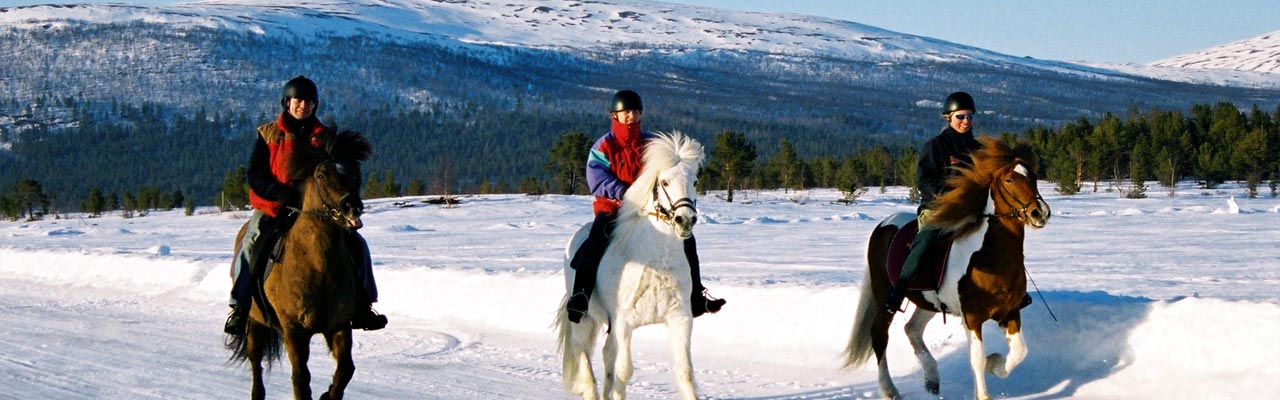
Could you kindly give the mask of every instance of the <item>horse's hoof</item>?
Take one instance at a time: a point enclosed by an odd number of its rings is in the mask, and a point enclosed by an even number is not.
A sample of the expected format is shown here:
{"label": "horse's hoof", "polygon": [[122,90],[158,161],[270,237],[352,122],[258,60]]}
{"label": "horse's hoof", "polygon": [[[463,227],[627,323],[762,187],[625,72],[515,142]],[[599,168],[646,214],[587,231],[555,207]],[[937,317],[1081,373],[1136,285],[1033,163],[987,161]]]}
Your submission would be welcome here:
{"label": "horse's hoof", "polygon": [[926,382],[925,387],[927,391],[931,394],[937,396],[940,392],[940,386],[939,382]]}

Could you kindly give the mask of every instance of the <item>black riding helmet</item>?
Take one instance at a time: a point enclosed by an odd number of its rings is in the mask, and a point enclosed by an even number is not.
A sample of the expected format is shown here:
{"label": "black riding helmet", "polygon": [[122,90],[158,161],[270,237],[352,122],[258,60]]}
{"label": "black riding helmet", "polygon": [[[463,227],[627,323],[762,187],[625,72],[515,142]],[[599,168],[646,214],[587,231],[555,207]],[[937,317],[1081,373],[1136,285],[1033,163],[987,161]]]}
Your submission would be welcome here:
{"label": "black riding helmet", "polygon": [[631,90],[623,90],[616,93],[615,94],[611,103],[610,113],[627,110],[643,111],[643,105],[640,96],[635,92]]}
{"label": "black riding helmet", "polygon": [[942,112],[944,116],[953,112],[961,110],[967,110],[976,112],[976,109],[973,98],[966,92],[954,92],[947,96]]}
{"label": "black riding helmet", "polygon": [[304,76],[300,75],[286,82],[282,92],[282,96],[281,105],[287,109],[289,99],[294,98],[313,101],[318,104],[318,89],[314,82]]}

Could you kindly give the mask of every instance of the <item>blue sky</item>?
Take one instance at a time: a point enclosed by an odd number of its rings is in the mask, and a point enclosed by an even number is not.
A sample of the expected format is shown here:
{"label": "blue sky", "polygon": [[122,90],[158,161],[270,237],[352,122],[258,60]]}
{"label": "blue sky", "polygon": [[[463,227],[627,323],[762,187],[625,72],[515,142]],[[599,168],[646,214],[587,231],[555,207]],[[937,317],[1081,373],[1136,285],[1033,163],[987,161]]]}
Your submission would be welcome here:
{"label": "blue sky", "polygon": [[[793,13],[837,18],[909,34],[926,36],[1014,55],[1056,60],[1135,63],[1147,63],[1280,30],[1280,0],[1242,0],[1220,1],[1186,0],[1144,1],[1131,0],[1019,1],[1013,0],[954,2],[909,0],[663,0],[669,2],[748,11]],[[105,1],[92,0],[70,1],[46,1],[0,0],[0,6],[24,5],[46,3],[97,3]],[[149,0],[125,3],[173,3],[178,1]]]}
{"label": "blue sky", "polygon": [[785,12],[842,19],[904,33],[926,36],[1014,55],[1056,60],[1136,63],[1143,64],[1273,32],[1280,31],[1280,0],[1241,0],[1221,1],[1187,0],[1146,1],[1126,0],[1023,1],[1007,0],[994,1],[852,0],[662,0],[669,2],[748,11]]}

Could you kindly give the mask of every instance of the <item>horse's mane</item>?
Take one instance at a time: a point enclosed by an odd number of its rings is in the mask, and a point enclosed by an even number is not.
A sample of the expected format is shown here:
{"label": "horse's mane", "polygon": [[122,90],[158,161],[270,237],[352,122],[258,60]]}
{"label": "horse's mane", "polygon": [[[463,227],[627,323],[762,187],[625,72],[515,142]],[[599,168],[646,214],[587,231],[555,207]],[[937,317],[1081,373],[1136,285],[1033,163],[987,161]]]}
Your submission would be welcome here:
{"label": "horse's mane", "polygon": [[1022,162],[1033,173],[1039,169],[1039,158],[1027,143],[1019,143],[1013,147],[994,137],[986,136],[978,139],[984,146],[971,154],[973,164],[954,167],[960,174],[947,179],[947,185],[953,189],[934,199],[929,205],[929,209],[933,210],[929,220],[930,225],[961,235],[972,232],[980,227],[985,208],[990,198],[989,188],[996,175],[1002,174]]}
{"label": "horse's mane", "polygon": [[287,153],[289,157],[285,162],[286,167],[293,181],[299,183],[305,182],[307,177],[320,162],[331,160],[339,163],[348,162],[358,162],[368,160],[372,153],[372,146],[360,132],[345,130],[333,136],[323,149],[317,149],[306,145],[299,141],[294,141],[294,150]]}
{"label": "horse's mane", "polygon": [[619,216],[621,220],[639,217],[642,209],[649,203],[660,172],[679,165],[687,169],[689,174],[695,175],[704,161],[704,149],[701,144],[678,131],[667,133],[657,132],[645,147],[643,158],[644,167],[639,175],[624,194]]}

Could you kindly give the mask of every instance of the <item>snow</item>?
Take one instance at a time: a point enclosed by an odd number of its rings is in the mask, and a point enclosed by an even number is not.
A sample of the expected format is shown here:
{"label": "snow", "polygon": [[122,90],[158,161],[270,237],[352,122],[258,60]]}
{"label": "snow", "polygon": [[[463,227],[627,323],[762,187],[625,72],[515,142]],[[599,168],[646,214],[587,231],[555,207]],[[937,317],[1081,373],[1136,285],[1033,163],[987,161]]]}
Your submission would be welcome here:
{"label": "snow", "polygon": [[[1041,189],[1055,213],[1046,228],[1028,231],[1027,267],[1040,292],[1023,316],[1030,354],[1008,379],[988,378],[988,388],[999,398],[1031,399],[1046,398],[1277,398],[1280,361],[1280,198],[1248,198],[1232,183],[1213,190],[1182,185],[1173,199],[1152,182],[1151,198],[1133,200],[1105,190],[1062,197],[1046,182]],[[202,210],[190,217],[175,209],[126,220],[118,216],[0,223],[0,385],[11,398],[58,398],[203,399],[247,396],[250,376],[244,365],[228,364],[221,345],[232,238],[249,213]],[[371,200],[363,229],[372,249],[381,297],[377,308],[392,320],[386,330],[355,333],[357,372],[348,393],[354,398],[511,399],[564,399],[551,323],[564,290],[560,269],[566,240],[589,218],[590,199],[584,196],[491,195],[464,197],[462,204],[447,209],[411,198]],[[873,189],[852,205],[840,205],[833,190],[738,192],[730,204],[716,191],[700,199],[701,222],[696,228],[707,287],[730,302],[721,313],[696,318],[692,342],[695,377],[704,398],[843,399],[878,397],[874,365],[850,372],[839,371],[839,357],[852,324],[870,231],[884,215],[913,209],[902,188]],[[924,336],[939,361],[944,399],[972,397],[965,336],[957,318],[935,318]],[[637,331],[632,399],[666,399],[674,396],[664,329],[648,326]],[[930,398],[900,327],[893,327],[888,356],[897,384],[908,398]],[[317,338],[310,363],[316,390],[326,385],[332,364]],[[268,398],[290,398],[289,367],[284,363],[268,373]],[[990,322],[985,326],[988,351],[1005,351],[1001,336]]]}

